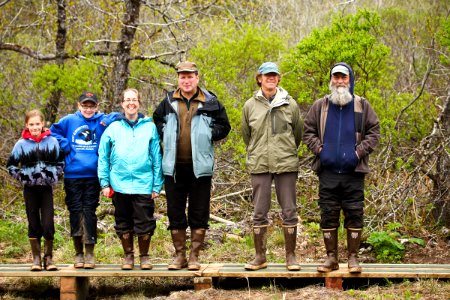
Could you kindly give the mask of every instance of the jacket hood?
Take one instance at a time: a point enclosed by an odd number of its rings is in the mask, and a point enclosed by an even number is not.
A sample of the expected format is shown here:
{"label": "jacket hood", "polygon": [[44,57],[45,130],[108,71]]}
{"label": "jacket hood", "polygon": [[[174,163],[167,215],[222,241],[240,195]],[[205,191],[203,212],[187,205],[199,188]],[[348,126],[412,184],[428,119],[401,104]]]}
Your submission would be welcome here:
{"label": "jacket hood", "polygon": [[[118,114],[115,120],[116,121],[123,120],[127,120],[127,118],[126,118],[124,113],[122,112]],[[138,111],[138,116],[137,120],[140,119],[146,118],[145,117],[145,115],[139,112]]]}
{"label": "jacket hood", "polygon": [[40,135],[41,136],[36,137],[32,135],[31,134],[29,130],[27,128],[22,131],[22,138],[27,139],[31,139],[39,143],[41,140],[47,136],[50,136],[51,132],[48,129],[43,131]]}
{"label": "jacket hood", "polygon": [[332,69],[336,66],[341,65],[345,67],[349,70],[350,82],[350,86],[349,90],[352,95],[354,95],[354,74],[353,70],[347,63],[343,62],[339,62],[335,64],[334,64],[330,70],[330,81],[331,79],[331,73]]}

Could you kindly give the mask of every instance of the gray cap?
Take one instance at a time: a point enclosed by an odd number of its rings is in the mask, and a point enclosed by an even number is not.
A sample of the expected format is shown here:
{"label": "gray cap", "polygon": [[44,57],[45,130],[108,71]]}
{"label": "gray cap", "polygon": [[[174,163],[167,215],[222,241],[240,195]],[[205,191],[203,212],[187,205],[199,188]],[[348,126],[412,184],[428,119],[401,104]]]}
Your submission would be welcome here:
{"label": "gray cap", "polygon": [[336,73],[341,73],[347,75],[349,75],[349,69],[346,67],[342,65],[338,65],[334,67],[331,72],[332,75]]}

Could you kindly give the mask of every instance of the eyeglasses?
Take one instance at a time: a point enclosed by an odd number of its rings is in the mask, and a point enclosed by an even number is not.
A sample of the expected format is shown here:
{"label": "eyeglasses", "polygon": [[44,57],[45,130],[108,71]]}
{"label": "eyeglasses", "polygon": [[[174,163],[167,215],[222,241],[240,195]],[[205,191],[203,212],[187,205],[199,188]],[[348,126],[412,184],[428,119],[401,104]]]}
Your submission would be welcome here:
{"label": "eyeglasses", "polygon": [[98,107],[96,105],[92,106],[93,105],[81,105],[82,109],[85,110],[94,110]]}
{"label": "eyeglasses", "polygon": [[135,98],[131,99],[127,98],[128,99],[124,99],[123,102],[128,103],[140,102],[139,101],[139,99]]}

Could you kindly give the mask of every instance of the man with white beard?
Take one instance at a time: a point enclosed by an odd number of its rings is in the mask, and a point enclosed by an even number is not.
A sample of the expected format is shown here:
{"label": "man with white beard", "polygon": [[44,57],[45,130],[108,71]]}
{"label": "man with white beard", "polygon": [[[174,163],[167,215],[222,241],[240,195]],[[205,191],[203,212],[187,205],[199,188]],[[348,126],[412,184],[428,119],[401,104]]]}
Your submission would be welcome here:
{"label": "man with white beard", "polygon": [[344,226],[347,231],[348,267],[350,273],[360,273],[362,269],[357,259],[363,224],[364,192],[364,177],[369,172],[368,161],[369,155],[378,144],[380,136],[380,129],[378,117],[367,100],[354,94],[354,74],[352,69],[348,64],[340,62],[332,67],[330,73],[330,94],[314,102],[305,119],[303,141],[315,155],[312,166],[319,178],[319,204],[321,212],[321,220],[320,224],[323,234],[327,255],[325,262],[316,268],[320,272],[329,272],[339,269],[338,250],[338,228],[340,224],[340,211],[344,212]]}

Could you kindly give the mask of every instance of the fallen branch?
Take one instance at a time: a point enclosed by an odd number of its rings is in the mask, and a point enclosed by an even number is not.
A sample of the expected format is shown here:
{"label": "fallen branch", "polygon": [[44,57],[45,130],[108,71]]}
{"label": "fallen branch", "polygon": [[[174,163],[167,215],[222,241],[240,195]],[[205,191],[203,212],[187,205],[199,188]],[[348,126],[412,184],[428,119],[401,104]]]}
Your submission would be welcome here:
{"label": "fallen branch", "polygon": [[236,225],[236,223],[222,218],[218,217],[214,215],[210,214],[210,218],[215,221],[226,224],[227,225],[234,225],[232,226]]}
{"label": "fallen branch", "polygon": [[249,192],[253,191],[252,190],[252,188],[248,188],[246,189],[245,189],[241,191],[235,192],[228,194],[212,198],[211,200],[214,201],[229,197],[238,195],[243,194]]}

